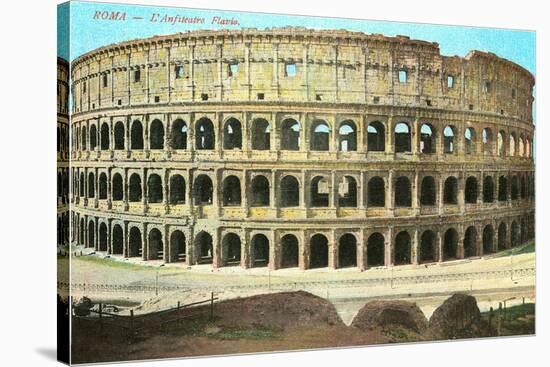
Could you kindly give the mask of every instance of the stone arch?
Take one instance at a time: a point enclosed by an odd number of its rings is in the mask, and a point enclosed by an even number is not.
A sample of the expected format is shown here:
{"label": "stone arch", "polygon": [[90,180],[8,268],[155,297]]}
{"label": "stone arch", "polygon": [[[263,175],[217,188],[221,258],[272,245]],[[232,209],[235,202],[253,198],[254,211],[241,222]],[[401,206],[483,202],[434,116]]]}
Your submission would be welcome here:
{"label": "stone arch", "polygon": [[420,205],[424,206],[434,206],[436,203],[436,187],[435,180],[433,176],[425,176],[422,180],[421,185]]}
{"label": "stone arch", "polygon": [[444,193],[443,197],[444,201],[444,204],[451,205],[456,205],[458,202],[457,198],[458,190],[458,181],[455,176],[450,176],[445,180],[444,185]]}
{"label": "stone arch", "polygon": [[121,255],[123,254],[124,240],[124,233],[121,225],[117,224],[114,224],[112,228],[112,254]]}
{"label": "stone arch", "polygon": [[226,177],[223,181],[222,199],[224,206],[237,206],[241,205],[241,186],[239,178],[233,175],[231,175]]}
{"label": "stone arch", "polygon": [[368,204],[369,207],[385,207],[385,183],[382,177],[376,176],[369,179],[367,186],[367,190]]}
{"label": "stone arch", "polygon": [[483,239],[482,237],[483,244],[483,253],[485,254],[489,254],[494,252],[494,245],[493,241],[494,235],[494,230],[492,224],[488,224],[484,227],[483,232]]}
{"label": "stone arch", "polygon": [[498,133],[497,138],[497,152],[498,156],[503,157],[505,154],[505,132],[502,130],[501,129]]}
{"label": "stone arch", "polygon": [[470,226],[466,229],[463,242],[464,256],[466,258],[474,257],[479,255],[478,252],[477,235],[477,231],[474,226]]}
{"label": "stone arch", "polygon": [[114,132],[114,150],[123,150],[125,147],[125,129],[124,124],[122,121],[118,121],[115,123]]}
{"label": "stone arch", "polygon": [[147,183],[148,191],[148,203],[161,203],[163,200],[163,190],[162,179],[157,173],[153,173],[149,175]]}
{"label": "stone arch", "polygon": [[196,122],[195,127],[195,148],[199,150],[210,150],[214,149],[215,145],[215,135],[213,123],[209,118],[203,117]]}
{"label": "stone arch", "polygon": [[339,143],[338,147],[339,151],[345,152],[350,151],[357,151],[357,128],[355,123],[351,120],[347,120],[340,123],[339,130]]}
{"label": "stone arch", "polygon": [[474,176],[470,176],[466,179],[465,188],[465,202],[469,204],[473,204],[477,203],[478,193],[478,185],[477,178]]}
{"label": "stone arch", "polygon": [[381,152],[385,151],[385,127],[383,123],[379,121],[374,121],[368,124],[367,131],[367,145],[368,151],[374,151]]}
{"label": "stone arch", "polygon": [[170,238],[170,248],[171,262],[184,262],[186,258],[186,238],[183,232],[179,230],[176,230],[171,233]]}
{"label": "stone arch", "polygon": [[443,133],[443,143],[444,153],[450,154],[455,153],[456,149],[456,138],[455,140],[456,133],[456,129],[453,125],[448,125],[444,128]]}
{"label": "stone arch", "polygon": [[188,128],[187,124],[184,120],[180,119],[176,119],[172,124],[171,129],[171,148],[175,150],[183,150],[187,149],[187,144]]}
{"label": "stone arch", "polygon": [[517,175],[513,175],[511,179],[511,191],[510,196],[511,194],[511,200],[517,200],[519,196],[519,182],[518,177]]}
{"label": "stone arch", "polygon": [[99,243],[98,245],[99,251],[108,251],[108,230],[107,226],[105,222],[101,222],[99,225]]}
{"label": "stone arch", "polygon": [[453,228],[448,228],[444,235],[443,254],[443,261],[452,260],[457,258],[458,248],[458,235],[457,231]]}
{"label": "stone arch", "polygon": [[81,171],[80,174],[79,191],[80,191],[79,194],[80,197],[85,197],[85,175],[83,171]]}
{"label": "stone arch", "polygon": [[526,179],[524,175],[523,174],[520,178],[520,195],[522,199],[525,199],[527,196],[527,192]]}
{"label": "stone arch", "polygon": [[88,198],[94,198],[95,196],[95,176],[93,172],[89,172],[88,177],[88,183],[87,187],[88,189]]}
{"label": "stone arch", "polygon": [[224,149],[242,149],[242,127],[241,122],[237,119],[232,117],[227,120],[224,125],[224,130],[223,145]]}
{"label": "stone arch", "polygon": [[108,124],[104,122],[101,126],[100,131],[100,149],[103,150],[109,150],[110,148],[109,130],[109,126]]}
{"label": "stone arch", "polygon": [[281,267],[286,268],[297,267],[299,263],[299,242],[296,236],[292,234],[285,234],[281,239],[282,254],[282,258]]}
{"label": "stone arch", "polygon": [[281,193],[280,202],[282,207],[294,207],[299,206],[300,192],[300,187],[299,182],[295,177],[291,175],[287,175],[281,179]]}
{"label": "stone arch", "polygon": [[395,125],[394,132],[394,138],[395,152],[398,153],[407,152],[411,152],[411,130],[409,124],[406,122],[400,122]]}
{"label": "stone arch", "polygon": [[90,150],[94,151],[97,147],[97,129],[95,124],[92,124],[90,127],[89,131],[90,137],[89,142],[90,140]]}
{"label": "stone arch", "polygon": [[524,134],[520,134],[518,142],[518,152],[519,156],[523,157],[526,155],[525,148],[525,142],[524,144],[525,139],[523,135]]}
{"label": "stone arch", "polygon": [[223,263],[226,265],[231,266],[240,265],[241,259],[241,239],[237,234],[233,233],[228,233],[223,236],[222,243]]}
{"label": "stone arch", "polygon": [[300,141],[300,135],[301,127],[299,122],[291,118],[289,118],[282,121],[281,128],[281,150],[291,150],[296,151],[300,149],[301,142]]}
{"label": "stone arch", "polygon": [[143,249],[142,240],[142,234],[140,228],[136,227],[137,226],[133,226],[130,228],[129,235],[129,252],[128,256],[131,257],[142,257],[142,247]]}
{"label": "stone arch", "polygon": [[503,222],[501,222],[498,228],[498,239],[497,243],[498,247],[498,250],[503,250],[507,248],[506,240],[507,232],[506,224]]}
{"label": "stone arch", "polygon": [[432,154],[436,152],[436,139],[433,125],[426,123],[422,123],[420,131],[420,152],[426,154]]}
{"label": "stone arch", "polygon": [[374,266],[383,266],[385,262],[385,240],[383,234],[376,232],[371,234],[368,238],[367,243],[367,264],[369,267]]}
{"label": "stone arch", "polygon": [[140,150],[144,148],[143,135],[143,127],[141,121],[135,119],[132,123],[130,134],[131,135],[130,140],[130,146],[132,150]]}
{"label": "stone arch", "polygon": [[95,247],[95,224],[93,220],[90,220],[88,224],[88,241],[87,246],[92,248]]}
{"label": "stone arch", "polygon": [[87,139],[87,133],[86,126],[82,126],[81,131],[81,150],[86,150],[87,148],[87,143],[86,145]]}
{"label": "stone arch", "polygon": [[339,239],[338,244],[338,268],[353,267],[357,267],[357,241],[356,236],[350,233],[347,233],[342,235]]}
{"label": "stone arch", "polygon": [[502,174],[499,178],[498,185],[498,200],[501,201],[507,201],[508,197],[508,180],[506,176]]}
{"label": "stone arch", "polygon": [[310,188],[310,207],[329,207],[329,185],[328,178],[324,176],[316,176],[311,179]]}
{"label": "stone arch", "polygon": [[401,231],[395,236],[394,245],[394,263],[397,265],[410,264],[412,261],[412,247],[410,234],[406,231]]}
{"label": "stone arch", "polygon": [[80,221],[80,231],[79,235],[80,239],[79,243],[81,246],[85,246],[86,245],[85,230],[86,229],[85,224],[84,218],[81,218]]}
{"label": "stone arch", "polygon": [[213,186],[211,178],[208,175],[202,174],[195,178],[194,185],[194,190],[193,190],[195,201],[195,205],[211,205],[213,201]]}
{"label": "stone arch", "polygon": [[151,260],[163,259],[164,254],[164,250],[163,237],[161,231],[157,228],[153,228],[149,231],[148,240],[148,259]]}
{"label": "stone arch", "polygon": [[470,127],[469,127],[465,129],[464,137],[465,147],[464,145],[465,154],[473,154],[475,151],[476,134],[474,129]]}
{"label": "stone arch", "polygon": [[330,147],[330,134],[331,130],[329,125],[326,121],[322,120],[314,120],[311,126],[310,137],[310,151],[328,151]]}
{"label": "stone arch", "polygon": [[486,203],[490,203],[494,202],[494,187],[493,178],[490,176],[485,176],[483,180],[483,202]]}
{"label": "stone arch", "polygon": [[196,250],[197,255],[198,253],[198,264],[212,264],[213,260],[213,240],[211,235],[204,231],[200,231],[195,238],[195,243],[194,243]]}
{"label": "stone arch", "polygon": [[437,249],[436,244],[436,234],[431,230],[425,230],[421,236],[419,250],[419,259],[420,263],[435,262],[436,260]]}
{"label": "stone arch", "polygon": [[512,247],[520,246],[521,242],[521,232],[520,227],[517,221],[513,220],[511,226],[511,235],[510,242]]}
{"label": "stone arch", "polygon": [[509,155],[511,156],[515,156],[516,154],[516,144],[517,138],[516,140],[516,135],[513,131],[509,136]]}
{"label": "stone arch", "polygon": [[328,266],[328,240],[326,236],[322,234],[314,234],[310,239],[310,257],[309,268],[320,268]]}
{"label": "stone arch", "polygon": [[253,236],[251,241],[251,245],[252,251],[251,250],[252,266],[255,267],[261,267],[268,266],[270,259],[270,242],[268,238],[264,234],[258,233]]}
{"label": "stone arch", "polygon": [[341,179],[338,186],[338,203],[339,207],[357,207],[358,202],[357,193],[357,181],[354,177],[349,175],[344,175]]}
{"label": "stone arch", "polygon": [[152,121],[150,126],[149,137],[149,142],[150,146],[149,146],[151,150],[157,150],[164,149],[164,139],[165,133],[163,124],[160,120],[156,119]]}
{"label": "stone arch", "polygon": [[394,195],[395,207],[411,207],[412,203],[411,184],[409,178],[406,176],[399,176],[395,181]]}
{"label": "stone arch", "polygon": [[492,155],[493,153],[493,134],[491,129],[489,128],[483,128],[482,133],[483,153],[486,155]]}
{"label": "stone arch", "polygon": [[183,204],[185,203],[186,187],[185,180],[181,174],[175,174],[170,177],[170,194],[169,201],[171,205]]}
{"label": "stone arch", "polygon": [[270,206],[270,187],[269,180],[265,176],[261,175],[257,175],[252,179],[251,184],[251,206],[255,207]]}
{"label": "stone arch", "polygon": [[252,123],[252,137],[251,141],[253,150],[270,150],[270,129],[271,131],[270,123],[266,120],[262,118],[257,118]]}
{"label": "stone arch", "polygon": [[129,201],[132,202],[140,202],[142,199],[142,185],[141,176],[137,173],[132,173],[129,179]]}
{"label": "stone arch", "polygon": [[119,201],[123,200],[123,181],[122,177],[119,173],[115,173],[113,176],[112,181],[112,200],[115,201]]}

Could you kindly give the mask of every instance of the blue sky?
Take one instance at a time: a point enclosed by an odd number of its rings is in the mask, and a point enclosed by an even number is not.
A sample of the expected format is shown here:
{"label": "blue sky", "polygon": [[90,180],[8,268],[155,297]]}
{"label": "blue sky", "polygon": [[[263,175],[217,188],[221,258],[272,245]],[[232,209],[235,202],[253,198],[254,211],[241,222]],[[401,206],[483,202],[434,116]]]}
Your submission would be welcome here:
{"label": "blue sky", "polygon": [[[67,38],[68,27],[62,27],[66,22],[63,9],[58,14],[58,56],[72,60],[86,52],[102,46],[127,40],[180,32],[196,29],[238,29],[244,27],[253,27],[261,29],[271,27],[294,26],[323,29],[345,29],[370,33],[381,33],[389,36],[405,35],[415,39],[439,42],[441,54],[465,56],[469,51],[474,49],[492,52],[521,65],[535,75],[535,32],[500,29],[380,21],[336,18],[328,18],[282,15],[184,8],[159,7],[119,4],[112,4],[72,1],[70,7],[71,48],[69,56],[68,43],[62,41]],[[206,18],[206,24],[183,24],[153,23],[149,21],[153,13]],[[96,11],[113,11],[126,12],[126,21],[93,20]],[[234,17],[241,23],[237,26],[228,26],[210,25],[210,19],[214,16],[229,18]],[[140,21],[132,17],[143,17]]]}

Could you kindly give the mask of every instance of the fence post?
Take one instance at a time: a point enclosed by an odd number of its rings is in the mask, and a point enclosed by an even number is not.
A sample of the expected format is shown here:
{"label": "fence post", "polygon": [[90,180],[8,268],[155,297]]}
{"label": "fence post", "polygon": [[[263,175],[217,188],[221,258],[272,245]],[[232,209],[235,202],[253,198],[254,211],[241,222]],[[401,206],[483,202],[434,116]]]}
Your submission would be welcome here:
{"label": "fence post", "polygon": [[180,308],[180,301],[178,301],[177,304],[177,310],[181,309]]}
{"label": "fence post", "polygon": [[211,294],[210,307],[210,320],[214,319],[213,318],[214,304],[214,293],[212,290]]}
{"label": "fence post", "polygon": [[102,333],[103,329],[102,312],[102,303],[99,303],[99,318],[100,330]]}

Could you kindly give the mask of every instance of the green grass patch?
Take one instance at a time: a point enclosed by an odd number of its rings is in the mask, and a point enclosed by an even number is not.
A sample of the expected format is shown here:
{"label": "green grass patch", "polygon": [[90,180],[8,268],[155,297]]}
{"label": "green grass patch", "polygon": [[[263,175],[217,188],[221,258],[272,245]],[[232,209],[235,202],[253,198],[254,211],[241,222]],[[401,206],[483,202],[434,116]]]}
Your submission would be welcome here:
{"label": "green grass patch", "polygon": [[502,257],[522,254],[535,252],[535,245],[534,241],[530,241],[520,246],[501,251],[494,255],[494,257]]}
{"label": "green grass patch", "polygon": [[132,270],[149,270],[153,269],[152,267],[129,263],[127,262],[122,262],[114,259],[108,258],[103,258],[96,256],[89,255],[87,256],[83,256],[73,257],[71,261],[79,262],[77,261],[87,262],[110,267],[115,268],[120,268]]}
{"label": "green grass patch", "polygon": [[254,340],[267,339],[271,339],[279,337],[279,331],[271,328],[265,327],[257,327],[253,328],[224,328],[220,331],[216,333],[209,335],[209,337],[222,340],[228,340],[249,339]]}

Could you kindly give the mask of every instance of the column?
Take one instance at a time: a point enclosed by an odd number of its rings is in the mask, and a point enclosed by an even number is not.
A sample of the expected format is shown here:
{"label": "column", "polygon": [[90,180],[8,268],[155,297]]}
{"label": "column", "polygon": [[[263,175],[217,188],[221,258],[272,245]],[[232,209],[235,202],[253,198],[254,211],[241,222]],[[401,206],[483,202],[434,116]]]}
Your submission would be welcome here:
{"label": "column", "polygon": [[419,254],[420,256],[419,249],[419,232],[418,228],[414,228],[414,235],[412,240],[411,249],[412,253],[411,256],[412,264],[417,265],[419,264]]}
{"label": "column", "polygon": [[385,248],[384,261],[384,265],[387,267],[392,266],[394,262],[393,255],[392,244],[394,239],[393,238],[393,234],[394,230],[393,226],[388,226],[387,234],[385,238],[385,243],[384,250]]}
{"label": "column", "polygon": [[391,217],[392,216],[394,215],[394,197],[393,193],[394,189],[393,190],[394,182],[394,175],[395,173],[393,169],[390,169],[387,181],[387,186],[385,203],[387,211],[387,215]]}
{"label": "column", "polygon": [[328,268],[331,269],[336,269],[338,266],[338,245],[336,242],[334,230],[333,230],[329,233],[328,238]]}
{"label": "column", "polygon": [[437,255],[437,261],[441,263],[442,261],[443,263],[443,244],[441,232],[440,228],[437,229],[436,238],[436,244],[437,252],[436,257]]}
{"label": "column", "polygon": [[149,259],[149,246],[148,248],[147,224],[143,224],[142,233],[141,231],[142,237],[142,259],[145,261]]}

